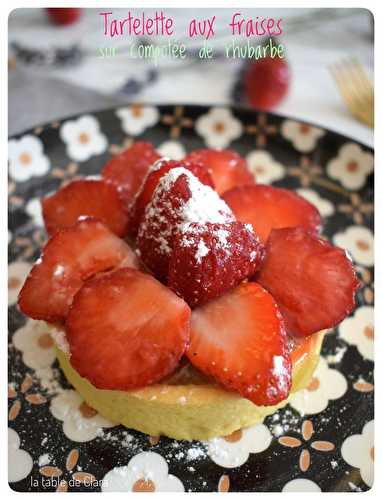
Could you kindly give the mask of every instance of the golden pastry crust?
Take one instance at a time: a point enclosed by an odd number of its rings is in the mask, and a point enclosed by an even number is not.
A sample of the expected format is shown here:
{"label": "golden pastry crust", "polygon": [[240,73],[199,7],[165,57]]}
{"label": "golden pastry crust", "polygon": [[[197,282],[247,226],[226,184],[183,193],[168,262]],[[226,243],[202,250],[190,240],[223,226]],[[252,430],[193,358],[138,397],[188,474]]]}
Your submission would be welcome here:
{"label": "golden pastry crust", "polygon": [[[276,406],[260,407],[236,393],[228,391],[206,379],[191,369],[191,373],[174,376],[161,383],[134,390],[126,391],[99,390],[87,380],[81,377],[71,365],[69,359],[58,347],[57,354],[60,365],[68,380],[87,402],[91,406],[107,419],[153,436],[162,435],[177,439],[192,440],[205,440],[213,437],[227,435],[239,429],[260,423],[266,417],[287,404],[287,399]],[[308,384],[317,365],[325,331],[313,335],[308,351],[294,360],[292,380],[292,392],[303,389]]]}

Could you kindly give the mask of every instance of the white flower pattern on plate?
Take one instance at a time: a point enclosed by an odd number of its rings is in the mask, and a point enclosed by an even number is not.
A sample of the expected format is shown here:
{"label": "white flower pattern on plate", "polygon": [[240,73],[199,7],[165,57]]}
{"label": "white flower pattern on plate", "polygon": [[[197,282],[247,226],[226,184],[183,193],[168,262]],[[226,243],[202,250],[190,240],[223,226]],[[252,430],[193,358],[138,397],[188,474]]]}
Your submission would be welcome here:
{"label": "white flower pattern on plate", "polygon": [[371,306],[361,306],[356,311],[354,315],[345,319],[339,326],[339,336],[349,344],[356,346],[360,354],[365,358],[373,362],[374,358],[374,308]]}
{"label": "white flower pattern on plate", "polygon": [[125,133],[135,136],[143,133],[146,129],[155,125],[158,121],[160,116],[157,108],[152,106],[146,106],[139,104],[133,104],[126,107],[121,108],[116,111],[116,114],[121,121],[122,128]]}
{"label": "white flower pattern on plate", "polygon": [[35,176],[43,176],[49,171],[50,165],[50,160],[44,153],[43,142],[38,138],[31,135],[26,135],[18,139],[13,139],[8,142],[9,176],[17,182],[24,182]]}
{"label": "white flower pattern on plate", "polygon": [[228,436],[214,438],[208,441],[208,454],[213,462],[223,467],[231,468],[243,465],[248,459],[250,453],[259,453],[265,450],[269,447],[272,440],[272,435],[267,427],[262,424],[236,431]]}
{"label": "white flower pattern on plate", "polygon": [[336,233],[333,237],[334,244],[347,250],[351,255],[356,263],[366,266],[372,266],[374,263],[374,238],[372,232],[367,227],[354,225],[348,227],[344,232]]}
{"label": "white flower pattern on plate", "polygon": [[33,465],[33,460],[30,454],[26,451],[20,448],[20,439],[18,433],[14,429],[8,428],[8,480],[10,483],[19,481],[27,477],[30,473],[32,469]]}
{"label": "white flower pattern on plate", "polygon": [[282,492],[320,492],[321,488],[313,481],[309,479],[303,478],[297,478],[290,481],[283,486]]}
{"label": "white flower pattern on plate", "polygon": [[367,177],[373,170],[373,155],[362,150],[360,146],[354,143],[346,143],[339,149],[338,156],[328,162],[327,171],[329,177],[339,181],[345,188],[351,190],[357,190],[364,186]]}
{"label": "white flower pattern on plate", "polygon": [[86,442],[95,439],[100,433],[103,428],[110,428],[118,425],[100,416],[97,411],[90,407],[76,391],[71,390],[65,390],[51,400],[50,410],[53,416],[59,420],[63,421],[63,429],[64,433],[70,440],[78,442]]}
{"label": "white flower pattern on plate", "polygon": [[65,143],[68,156],[75,161],[85,161],[92,157],[92,156],[101,154],[106,151],[108,143],[106,136],[101,132],[98,120],[93,115],[84,115],[77,119],[65,122],[60,129],[60,137]]}
{"label": "white flower pattern on plate", "polygon": [[345,439],[342,445],[341,450],[342,457],[349,465],[360,469],[360,474],[363,481],[370,487],[372,487],[374,478],[374,421],[369,421],[364,426],[361,434],[352,435]]}
{"label": "white flower pattern on plate", "polygon": [[183,492],[184,488],[183,483],[175,476],[168,473],[168,466],[166,461],[160,454],[153,452],[141,452],[136,455],[129,461],[128,465],[114,468],[105,475],[103,479],[102,490],[104,492]]}
{"label": "white flower pattern on plate", "polygon": [[299,152],[303,152],[305,153],[310,152],[316,147],[318,139],[322,137],[325,133],[322,129],[303,123],[298,122],[291,120],[285,120],[281,126],[281,135],[285,138],[291,141],[293,145]]}
{"label": "white flower pattern on plate", "polygon": [[50,367],[56,358],[56,353],[53,340],[50,333],[55,329],[43,321],[37,321],[30,319],[28,319],[25,325],[17,330],[14,334],[13,339],[13,343],[16,348],[22,352],[22,358],[25,365],[35,370],[43,369]]}
{"label": "white flower pattern on plate", "polygon": [[26,213],[30,216],[33,221],[34,225],[38,227],[44,227],[44,222],[42,214],[42,208],[40,198],[31,198],[27,203],[25,209]]}
{"label": "white flower pattern on plate", "polygon": [[228,147],[232,141],[240,137],[242,133],[242,123],[236,118],[235,118],[230,110],[226,108],[211,108],[208,112],[197,119],[195,123],[195,129],[198,134],[203,137],[208,147],[213,148],[220,149]]}
{"label": "white flower pattern on plate", "polygon": [[157,149],[158,153],[163,157],[169,158],[173,160],[180,160],[184,158],[186,154],[185,150],[181,143],[177,141],[170,140],[162,143]]}
{"label": "white flower pattern on plate", "polygon": [[23,285],[25,280],[31,269],[31,264],[26,262],[20,261],[13,261],[8,267],[8,306],[14,305],[17,301],[19,293]]}
{"label": "white flower pattern on plate", "polygon": [[[120,467],[116,467],[105,476],[105,478],[110,477],[112,485],[112,489],[107,486],[102,487],[104,491],[153,491],[153,486],[156,491],[184,491],[184,487],[181,481],[176,477],[168,473],[168,468],[165,461],[160,455],[150,452],[144,452],[133,458],[127,466]],[[250,430],[254,428],[240,430],[241,435],[238,437],[239,432],[225,438],[216,438],[216,440],[224,440],[223,445],[216,446],[215,451],[216,455],[223,463],[226,459],[229,463],[241,462],[237,465],[219,464],[219,462],[211,457],[214,462],[224,467],[235,467],[247,461],[250,453],[259,453],[261,449],[254,451],[253,443],[250,442]],[[257,181],[263,183],[271,183],[282,178],[285,174],[285,170],[282,165],[274,161],[272,157],[269,153],[262,151],[254,151],[246,158],[249,162],[249,156],[253,153],[253,165],[256,170],[256,161],[262,158],[269,161],[270,167],[262,171],[257,172]],[[301,189],[297,191],[312,203],[315,204],[323,216],[330,216],[334,211],[333,206],[330,201],[322,198],[315,191],[306,189]],[[184,157],[185,151],[181,143],[176,141],[171,140],[163,143],[157,148],[160,153],[175,159],[180,159]],[[297,478],[287,483],[284,487],[283,491],[320,491],[319,486],[314,482],[304,478]],[[29,201],[25,209],[28,214],[32,217],[36,225],[42,225],[41,210],[38,214],[37,206],[38,198]],[[370,341],[365,348],[368,354],[363,354],[361,344],[349,334],[341,334],[341,327],[340,328],[340,336],[349,343],[357,345],[359,351],[368,359],[372,359],[373,351],[369,350]],[[362,477],[366,484],[369,484],[368,479],[370,476],[370,468],[368,463],[366,472],[362,473],[365,468],[365,457],[361,457],[358,461],[359,465],[354,464],[348,461],[349,464],[360,468]],[[356,323],[357,313],[361,316],[360,312],[364,309],[373,309],[370,307],[361,307],[356,312],[354,316],[345,320],[341,326],[346,326],[346,321]],[[85,402],[83,408],[85,413],[87,413],[86,419],[90,420],[95,417],[102,418],[97,415],[93,416],[94,410],[88,407]],[[144,464],[153,460],[157,465],[158,473],[147,471]],[[366,244],[356,245],[356,251],[361,251],[359,258],[365,260],[365,256],[362,252],[370,250],[365,248]],[[76,434],[76,438],[70,437],[71,429],[68,434],[64,429],[65,434],[72,439],[81,442],[87,441],[94,438],[83,439],[83,434],[79,440],[76,431],[72,433]],[[25,344],[25,351],[29,349],[28,342],[34,349],[32,338],[36,335],[33,333]],[[363,437],[365,433],[366,425],[362,435],[351,436],[344,441],[343,448],[346,448],[345,444],[353,438]],[[357,319],[357,324],[363,324],[369,315],[365,313],[364,316]],[[314,381],[309,392],[316,393],[320,392],[313,386],[318,383]],[[142,459],[142,463],[134,463],[134,459],[141,455],[145,455]],[[64,428],[66,423],[71,418],[55,416],[64,422]],[[373,241],[371,232],[365,228],[358,227],[364,229],[371,234],[366,236]],[[19,448],[20,441],[16,433],[17,438],[16,443],[16,449]],[[344,392],[346,392],[347,383],[341,373],[337,372],[345,381],[345,387]],[[157,455],[159,459],[148,458],[147,455]],[[81,401],[80,406],[75,406],[77,411],[80,407],[83,403],[82,398],[77,395]],[[139,470],[146,470],[138,478],[137,474]],[[91,430],[87,429],[88,435],[95,433],[92,428]],[[98,424],[94,437],[96,437],[100,428]],[[30,265],[26,263],[13,263],[16,264],[26,264],[29,272]],[[110,423],[110,425],[104,425],[101,427],[111,427],[115,424]],[[128,485],[127,476],[133,477]],[[281,167],[281,170],[277,168],[273,168],[272,164]],[[36,358],[43,359],[40,354],[36,354]],[[352,453],[353,458],[349,459],[355,461],[355,452]],[[355,329],[353,325],[350,330],[354,333]],[[254,427],[265,427],[269,434],[269,430],[263,425]],[[354,443],[351,447],[360,447]],[[372,265],[374,259],[372,257],[371,263],[367,265]],[[313,406],[318,403],[310,401]],[[33,367],[24,360],[26,365]],[[215,440],[210,440],[209,445],[211,448],[211,442]],[[224,451],[225,444],[227,444],[227,449]],[[13,303],[15,303],[17,297],[17,293]],[[63,414],[63,409],[61,405],[61,414]],[[167,466],[164,470],[163,462]],[[230,139],[227,144],[228,145],[233,139]],[[236,456],[233,455],[236,448]],[[42,322],[31,322],[32,323],[44,323]],[[33,329],[37,331],[36,325]],[[66,392],[76,392],[74,391],[63,391]],[[247,439],[244,438],[247,432]],[[16,450],[25,453],[23,450]],[[343,451],[343,458],[346,459]],[[135,132],[130,132],[133,136]],[[81,414],[83,410],[78,410]],[[77,423],[77,427],[82,425]],[[214,147],[223,147],[214,145]],[[15,338],[18,335],[16,331]],[[308,394],[308,399],[310,398],[310,394]],[[328,398],[332,400],[337,398]],[[42,174],[33,174],[36,175],[44,175]],[[269,444],[272,439],[271,435]],[[264,450],[270,445],[268,444]],[[370,484],[373,482],[371,478]],[[60,397],[57,396],[56,400]],[[133,482],[134,477],[136,478]]]}
{"label": "white flower pattern on plate", "polygon": [[275,160],[274,159],[271,154],[266,151],[256,150],[249,153],[246,158],[248,164],[248,168],[255,177],[257,183],[270,184],[275,181],[282,179],[285,175],[285,169],[283,165]]}
{"label": "white flower pattern on plate", "polygon": [[321,197],[317,192],[310,189],[301,188],[297,190],[297,193],[311,203],[317,208],[320,213],[321,217],[329,217],[335,213],[334,205],[328,200]]}
{"label": "white flower pattern on plate", "polygon": [[328,367],[327,361],[321,356],[318,365],[308,386],[304,389],[292,394],[289,400],[289,404],[302,415],[308,415],[320,413],[327,407],[330,400],[338,399],[344,395],[347,390],[347,382],[345,377],[337,370]]}

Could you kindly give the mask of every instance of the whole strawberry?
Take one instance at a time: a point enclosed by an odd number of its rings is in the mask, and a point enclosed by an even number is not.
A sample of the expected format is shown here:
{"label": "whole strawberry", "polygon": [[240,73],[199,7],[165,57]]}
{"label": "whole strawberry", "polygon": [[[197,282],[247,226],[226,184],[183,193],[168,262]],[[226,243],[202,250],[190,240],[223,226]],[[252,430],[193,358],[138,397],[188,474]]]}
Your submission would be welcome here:
{"label": "whole strawberry", "polygon": [[244,77],[244,92],[250,104],[257,109],[265,110],[269,110],[275,107],[280,103],[287,93],[290,81],[290,72],[289,67],[285,59],[266,57],[257,61],[250,65]]}
{"label": "whole strawberry", "polygon": [[202,165],[196,162],[192,162],[185,160],[179,161],[162,159],[155,162],[148,171],[148,173],[136,195],[130,209],[130,215],[131,219],[129,225],[129,230],[131,234],[137,234],[140,223],[144,215],[146,207],[150,203],[155,190],[161,178],[173,168],[180,168],[182,167],[191,172],[198,178],[200,182],[213,188],[214,186],[211,176],[208,169]]}
{"label": "whole strawberry", "polygon": [[46,13],[47,11],[48,16],[53,23],[57,25],[69,25],[75,23],[80,17],[82,13],[82,9],[78,8],[46,8]]}
{"label": "whole strawberry", "polygon": [[173,246],[174,239],[177,233],[186,225],[193,222],[204,224],[208,222],[215,223],[224,223],[234,220],[233,214],[226,204],[211,187],[201,183],[188,168],[179,167],[170,169],[166,174],[161,177],[147,206],[138,231],[137,246],[143,262],[155,275],[159,280],[166,280],[168,275],[168,268]]}

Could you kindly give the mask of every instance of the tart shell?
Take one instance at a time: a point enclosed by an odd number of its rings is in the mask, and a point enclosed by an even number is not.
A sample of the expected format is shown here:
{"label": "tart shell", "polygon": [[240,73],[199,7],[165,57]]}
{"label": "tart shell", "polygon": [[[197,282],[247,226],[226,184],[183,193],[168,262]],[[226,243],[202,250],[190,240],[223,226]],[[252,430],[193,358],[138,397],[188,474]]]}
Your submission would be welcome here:
{"label": "tart shell", "polygon": [[[191,440],[206,440],[218,436],[226,436],[239,429],[261,423],[265,417],[274,413],[288,403],[288,398],[275,406],[258,406],[234,392],[230,392],[219,386],[211,383],[183,384],[162,383],[128,391],[102,390],[95,387],[86,379],[81,377],[71,365],[68,356],[57,347],[57,356],[62,370],[68,380],[90,406],[96,410],[104,417],[112,421],[153,436],[164,435],[174,439]],[[291,393],[306,388],[318,363],[325,331],[321,331],[308,338],[303,346],[296,348],[292,353],[293,370],[292,377],[293,382]]]}

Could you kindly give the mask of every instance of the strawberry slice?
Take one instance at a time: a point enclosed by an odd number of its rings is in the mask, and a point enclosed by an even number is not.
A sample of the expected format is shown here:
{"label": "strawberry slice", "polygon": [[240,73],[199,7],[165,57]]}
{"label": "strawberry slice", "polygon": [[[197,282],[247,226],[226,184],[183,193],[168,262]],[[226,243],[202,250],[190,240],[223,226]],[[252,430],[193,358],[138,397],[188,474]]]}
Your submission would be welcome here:
{"label": "strawberry slice", "polygon": [[202,224],[192,223],[176,235],[169,267],[169,275],[168,286],[172,289],[192,307],[203,304],[236,286],[243,280],[253,275],[263,257],[264,248],[254,233],[250,225],[245,225],[240,222],[235,221],[223,224],[211,223]]}
{"label": "strawberry slice", "polygon": [[102,171],[102,176],[117,186],[126,202],[130,203],[140,187],[151,165],[160,158],[153,145],[148,142],[140,141],[135,143],[130,147],[121,153],[113,157],[107,162]]}
{"label": "strawberry slice", "polygon": [[352,263],[344,251],[317,237],[307,232],[302,228],[285,228],[271,231],[266,247],[266,256],[256,280],[270,292],[277,302],[284,317],[288,333],[298,337],[307,336],[326,328],[334,327],[353,311],[355,304],[355,293],[359,285]]}
{"label": "strawberry slice", "polygon": [[250,184],[254,184],[255,180],[254,176],[248,169],[246,160],[233,150],[227,150],[201,149],[192,152],[186,156],[186,160],[199,163],[209,169],[211,175],[217,192],[221,194],[237,186]]}
{"label": "strawberry slice", "polygon": [[181,228],[192,222],[204,223],[209,222],[223,223],[234,220],[232,213],[228,207],[212,188],[203,184],[188,170],[183,167],[178,167],[171,170],[161,177],[153,194],[151,202],[147,206],[146,210],[138,231],[137,244],[142,260],[158,279],[165,280],[168,274],[168,268],[172,250],[174,237]]}
{"label": "strawberry slice", "polygon": [[301,226],[315,233],[319,231],[321,227],[321,218],[319,212],[313,205],[303,198],[292,191],[267,185],[259,185],[245,186],[235,188],[224,194],[223,198],[233,211],[237,219],[243,222],[251,224],[258,235],[261,241],[265,243],[272,229],[277,228]]}
{"label": "strawberry slice", "polygon": [[146,207],[151,200],[156,187],[161,177],[169,171],[174,168],[182,167],[191,172],[198,178],[201,183],[209,186],[214,187],[213,182],[208,170],[203,166],[196,163],[185,161],[163,160],[159,160],[151,167],[147,176],[138,192],[130,211],[130,218],[129,229],[132,234],[137,234],[139,226],[145,211]]}
{"label": "strawberry slice", "polygon": [[129,268],[125,268],[101,275],[88,281],[75,296],[66,321],[66,331],[71,353],[71,363],[76,370],[99,389],[126,390],[148,385],[159,381],[175,369],[189,342],[190,322],[190,310],[185,302],[151,276]]}
{"label": "strawberry slice", "polygon": [[34,265],[20,293],[18,303],[23,313],[32,318],[55,322],[63,321],[66,316],[74,295],[81,287],[84,281],[99,272],[109,270],[121,265],[133,267],[138,267],[138,261],[135,254],[125,242],[116,236],[98,220],[88,218],[78,221],[75,225],[57,232],[48,242],[43,249],[41,258]]}
{"label": "strawberry slice", "polygon": [[191,340],[186,354],[193,365],[204,373],[213,377],[226,388],[234,390],[257,405],[274,405],[287,398],[291,385],[291,362],[286,334],[281,315],[275,302],[269,293],[256,283],[242,283],[231,291],[193,311],[191,318]]}
{"label": "strawberry slice", "polygon": [[98,219],[117,235],[122,237],[126,235],[128,223],[128,213],[126,204],[122,199],[116,187],[101,179],[86,178],[78,180],[74,180],[53,194],[42,199],[42,210],[47,232],[52,235],[59,230],[72,225],[79,219],[83,217],[93,217]]}

